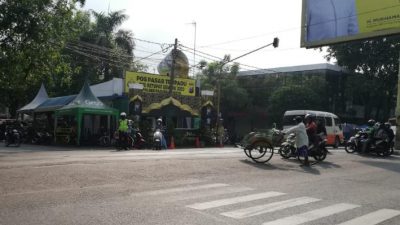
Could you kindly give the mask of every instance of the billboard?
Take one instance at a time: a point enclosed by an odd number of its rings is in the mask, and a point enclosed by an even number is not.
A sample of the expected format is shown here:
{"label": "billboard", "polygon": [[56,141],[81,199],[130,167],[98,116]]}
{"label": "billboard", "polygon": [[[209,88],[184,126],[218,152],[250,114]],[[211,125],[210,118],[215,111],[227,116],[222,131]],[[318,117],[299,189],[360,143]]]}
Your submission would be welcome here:
{"label": "billboard", "polygon": [[400,34],[400,0],[310,0],[303,0],[302,20],[301,43],[301,47],[316,47],[354,40],[396,34]]}
{"label": "billboard", "polygon": [[[127,71],[126,73],[124,87],[125,92],[129,92],[129,87],[137,86],[138,87],[147,93],[152,93],[169,92],[170,77],[165,75],[147,74],[149,73],[133,72]],[[173,92],[174,94],[188,96],[195,96],[195,79],[174,78]]]}

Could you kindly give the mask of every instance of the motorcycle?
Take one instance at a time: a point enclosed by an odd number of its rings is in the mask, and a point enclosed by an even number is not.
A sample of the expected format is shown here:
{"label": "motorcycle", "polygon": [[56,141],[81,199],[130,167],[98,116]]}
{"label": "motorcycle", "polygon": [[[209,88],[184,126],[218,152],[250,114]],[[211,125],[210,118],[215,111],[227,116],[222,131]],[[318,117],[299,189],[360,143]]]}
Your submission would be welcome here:
{"label": "motorcycle", "polygon": [[318,134],[317,137],[319,140],[316,146],[313,145],[309,146],[309,150],[308,155],[312,157],[316,160],[319,161],[323,161],[326,157],[328,153],[328,149],[327,151],[326,146],[327,139],[322,134]]}
{"label": "motorcycle", "polygon": [[134,142],[133,147],[136,149],[141,149],[145,147],[146,143],[146,142],[143,137],[143,136],[140,131],[140,130],[136,129],[138,130],[135,130],[134,138]]}
{"label": "motorcycle", "polygon": [[32,144],[50,144],[53,140],[53,139],[52,135],[48,132],[36,132],[32,138],[31,141]]}
{"label": "motorcycle", "polygon": [[296,157],[297,155],[297,149],[295,146],[295,134],[291,133],[293,134],[289,134],[285,141],[285,142],[282,143],[278,151],[281,156],[286,159],[290,158],[291,157]]}
{"label": "motorcycle", "polygon": [[7,128],[5,132],[5,146],[8,147],[10,145],[16,145],[14,146],[19,147],[21,143],[21,136],[20,132],[16,129],[12,128]]}
{"label": "motorcycle", "polygon": [[129,140],[130,138],[129,134],[126,132],[124,132],[120,135],[119,131],[116,131],[114,134],[114,138],[116,141],[115,140],[116,149],[117,151],[124,150],[129,150],[130,142]]}
{"label": "motorcycle", "polygon": [[392,154],[392,143],[389,143],[388,137],[380,134],[379,134],[375,136],[371,139],[366,131],[367,130],[359,130],[354,136],[349,139],[345,146],[345,151],[348,153],[352,153],[356,152],[363,153],[374,152],[379,156],[387,156],[391,154]]}
{"label": "motorcycle", "polygon": [[162,146],[162,143],[163,135],[160,129],[157,128],[153,135],[153,149],[156,150],[161,150]]}
{"label": "motorcycle", "polygon": [[[299,161],[303,162],[304,161],[303,157],[305,157],[303,155],[299,153],[295,145],[295,133],[294,135],[293,133],[288,135],[285,142],[282,143],[280,148],[278,151],[281,156],[286,159],[290,158],[291,157],[297,157]],[[318,134],[319,141],[317,145],[310,145],[308,149],[308,156],[313,158],[318,161],[323,161],[326,157],[328,152],[326,148],[326,140],[323,134]]]}

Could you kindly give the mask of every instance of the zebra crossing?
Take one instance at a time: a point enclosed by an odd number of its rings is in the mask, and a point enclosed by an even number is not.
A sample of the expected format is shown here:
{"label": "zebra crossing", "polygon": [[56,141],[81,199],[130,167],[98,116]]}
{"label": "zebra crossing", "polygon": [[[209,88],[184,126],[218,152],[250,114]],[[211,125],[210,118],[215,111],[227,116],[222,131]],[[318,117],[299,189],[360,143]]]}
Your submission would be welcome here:
{"label": "zebra crossing", "polygon": [[[336,216],[340,218],[340,214],[346,212],[357,209],[361,209],[364,206],[345,202],[339,202],[333,203],[309,196],[294,196],[289,193],[285,193],[271,190],[256,190],[252,188],[244,187],[236,187],[229,184],[219,183],[195,183],[189,185],[135,193],[131,196],[152,196],[162,198],[172,198],[176,201],[176,202],[183,201],[182,207],[197,211],[204,213],[217,214],[223,218],[229,218],[237,220],[253,218],[262,215],[266,218],[269,213],[278,213],[285,211],[292,210],[296,212],[289,216],[285,214],[280,218],[272,217],[270,222],[269,220],[259,224],[266,225],[298,225],[312,222],[318,224],[318,220]],[[400,222],[400,210],[388,209],[376,209],[376,211],[368,212],[367,213],[337,224],[338,225],[375,225],[389,220]],[[296,207],[302,207],[306,205],[309,206],[306,212],[297,213]],[[309,209],[314,203],[319,203],[316,209]],[[210,201],[196,201],[196,199],[204,199],[205,197]],[[255,205],[249,207],[249,203],[256,201]],[[227,211],[223,211],[228,205],[231,210]],[[180,197],[174,199],[173,194]],[[267,201],[267,203],[259,204],[263,201]],[[218,208],[220,210],[209,210]]]}

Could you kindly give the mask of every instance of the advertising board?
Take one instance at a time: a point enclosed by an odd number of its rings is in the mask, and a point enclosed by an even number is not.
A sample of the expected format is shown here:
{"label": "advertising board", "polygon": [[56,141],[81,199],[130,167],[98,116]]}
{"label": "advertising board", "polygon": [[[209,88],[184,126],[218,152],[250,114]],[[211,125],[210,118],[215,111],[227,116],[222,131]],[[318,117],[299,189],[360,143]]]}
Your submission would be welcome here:
{"label": "advertising board", "polygon": [[303,0],[301,43],[301,47],[317,47],[349,41],[389,35],[400,34],[400,0],[311,0]]}

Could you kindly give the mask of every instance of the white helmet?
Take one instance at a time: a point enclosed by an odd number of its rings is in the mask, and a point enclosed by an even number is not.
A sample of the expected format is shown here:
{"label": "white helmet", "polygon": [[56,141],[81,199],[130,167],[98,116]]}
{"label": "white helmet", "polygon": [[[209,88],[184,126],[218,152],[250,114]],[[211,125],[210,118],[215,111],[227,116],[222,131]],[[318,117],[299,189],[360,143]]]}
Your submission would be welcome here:
{"label": "white helmet", "polygon": [[122,117],[126,117],[126,113],[125,112],[121,112],[120,116]]}

